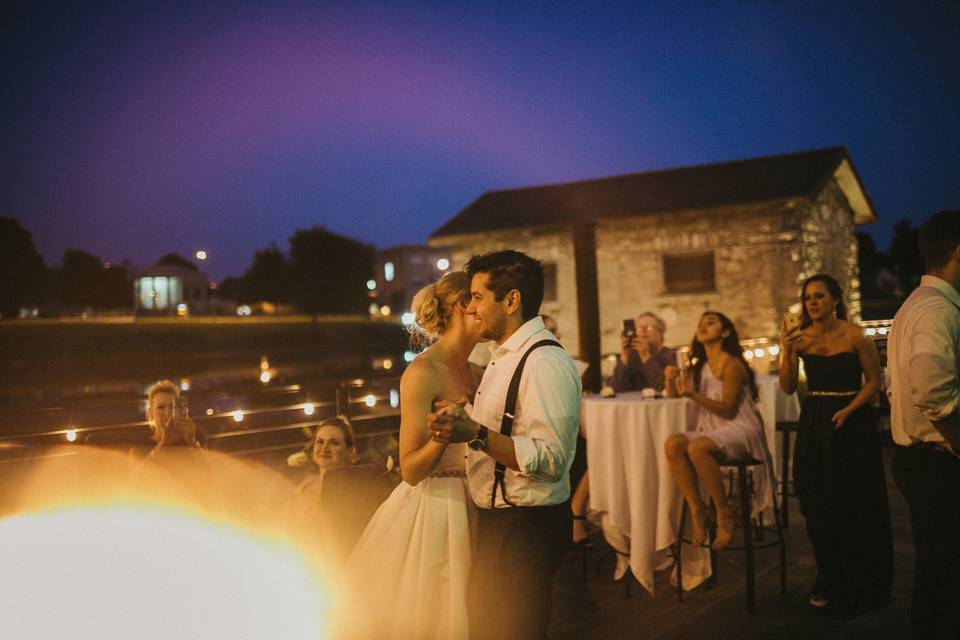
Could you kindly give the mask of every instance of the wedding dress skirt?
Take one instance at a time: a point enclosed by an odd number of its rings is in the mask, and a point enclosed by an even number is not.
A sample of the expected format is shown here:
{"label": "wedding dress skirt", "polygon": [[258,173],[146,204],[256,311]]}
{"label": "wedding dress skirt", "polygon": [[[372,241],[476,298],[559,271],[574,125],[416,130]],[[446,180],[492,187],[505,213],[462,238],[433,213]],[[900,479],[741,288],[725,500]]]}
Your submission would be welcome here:
{"label": "wedding dress skirt", "polygon": [[464,473],[465,444],[448,446],[432,475],[415,486],[402,482],[375,513],[353,551],[346,566],[347,598],[352,604],[346,618],[334,622],[342,632],[335,635],[344,638],[447,639],[467,638],[469,630],[467,615],[466,592],[471,563],[471,524],[474,506],[466,488]]}

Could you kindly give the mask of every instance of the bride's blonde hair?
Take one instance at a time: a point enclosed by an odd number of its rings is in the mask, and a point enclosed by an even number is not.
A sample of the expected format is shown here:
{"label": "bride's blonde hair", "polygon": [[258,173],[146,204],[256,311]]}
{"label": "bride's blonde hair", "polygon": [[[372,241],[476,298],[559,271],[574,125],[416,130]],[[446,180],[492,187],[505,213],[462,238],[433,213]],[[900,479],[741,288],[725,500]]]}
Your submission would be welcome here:
{"label": "bride's blonde hair", "polygon": [[416,318],[416,324],[411,327],[411,344],[421,347],[431,343],[437,339],[446,331],[451,312],[457,304],[466,304],[470,298],[470,279],[464,271],[453,271],[442,276],[438,281],[423,288],[413,298],[411,309]]}

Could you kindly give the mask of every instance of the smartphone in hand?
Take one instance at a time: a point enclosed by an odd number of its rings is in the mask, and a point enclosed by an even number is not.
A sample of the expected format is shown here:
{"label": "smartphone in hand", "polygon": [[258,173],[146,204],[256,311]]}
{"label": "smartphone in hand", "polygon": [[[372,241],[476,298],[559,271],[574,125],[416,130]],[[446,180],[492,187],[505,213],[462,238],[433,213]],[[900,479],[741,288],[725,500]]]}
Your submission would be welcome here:
{"label": "smartphone in hand", "polygon": [[799,328],[801,320],[799,314],[788,311],[784,313],[784,318],[783,322],[785,334],[788,334]]}
{"label": "smartphone in hand", "polygon": [[635,319],[631,318],[627,318],[622,321],[622,335],[632,340],[637,337],[637,329]]}

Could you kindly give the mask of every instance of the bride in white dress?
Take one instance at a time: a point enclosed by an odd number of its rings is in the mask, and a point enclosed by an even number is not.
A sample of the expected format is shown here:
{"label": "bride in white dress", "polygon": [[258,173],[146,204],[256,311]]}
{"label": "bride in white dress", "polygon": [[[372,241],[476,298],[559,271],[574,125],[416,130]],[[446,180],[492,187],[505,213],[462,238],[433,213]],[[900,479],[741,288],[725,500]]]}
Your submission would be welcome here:
{"label": "bride in white dress", "polygon": [[466,591],[471,565],[471,526],[473,505],[465,485],[465,444],[440,444],[431,440],[426,421],[436,400],[455,401],[470,395],[471,375],[467,359],[479,338],[465,311],[469,298],[469,279],[464,272],[453,272],[421,290],[412,300],[418,328],[435,342],[409,365],[400,381],[400,465],[403,481],[373,516],[345,566],[349,601],[354,604],[346,620],[334,622],[343,626],[342,638],[466,638],[468,634]]}

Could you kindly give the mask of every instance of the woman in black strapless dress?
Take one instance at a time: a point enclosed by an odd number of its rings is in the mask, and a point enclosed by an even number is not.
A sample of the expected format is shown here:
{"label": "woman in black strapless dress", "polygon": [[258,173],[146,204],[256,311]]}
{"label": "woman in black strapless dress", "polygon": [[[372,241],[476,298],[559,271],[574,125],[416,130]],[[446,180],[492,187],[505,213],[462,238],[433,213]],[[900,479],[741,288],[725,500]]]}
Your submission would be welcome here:
{"label": "woman in black strapless dress", "polygon": [[791,394],[797,386],[798,358],[803,360],[809,389],[803,403],[794,461],[794,483],[819,571],[809,599],[812,607],[846,618],[889,603],[893,572],[891,525],[879,436],[870,401],[880,388],[880,360],[874,343],[858,326],[846,321],[841,289],[833,278],[819,273],[805,281],[802,289],[803,317],[800,329],[784,329],[780,378],[784,391]]}

